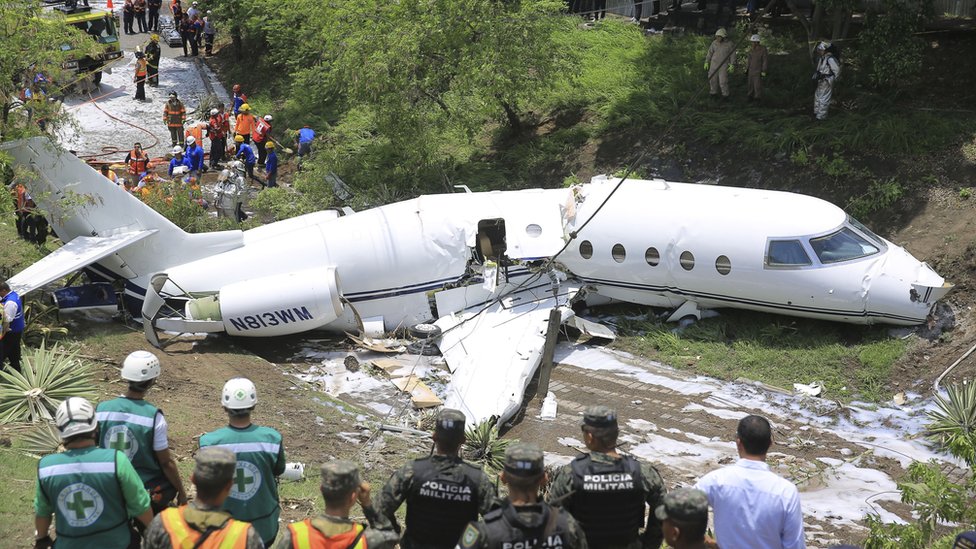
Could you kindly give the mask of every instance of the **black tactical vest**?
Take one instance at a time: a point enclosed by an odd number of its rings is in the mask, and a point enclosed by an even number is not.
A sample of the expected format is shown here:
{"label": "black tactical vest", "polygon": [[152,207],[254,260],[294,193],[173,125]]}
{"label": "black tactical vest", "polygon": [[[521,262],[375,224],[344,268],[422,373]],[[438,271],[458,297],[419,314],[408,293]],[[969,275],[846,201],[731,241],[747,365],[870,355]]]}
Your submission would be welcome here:
{"label": "black tactical vest", "polygon": [[487,548],[492,549],[521,549],[564,548],[570,546],[568,514],[544,503],[537,504],[542,514],[535,516],[531,524],[527,524],[525,517],[520,517],[515,507],[507,502],[501,508],[495,509],[484,516],[484,533],[488,540]]}
{"label": "black tactical vest", "polygon": [[609,545],[623,545],[638,539],[639,529],[643,524],[646,495],[643,486],[640,465],[633,457],[624,456],[612,464],[599,463],[592,460],[589,453],[575,459],[572,464],[574,495],[566,502],[565,507],[581,525],[590,547],[603,547]]}
{"label": "black tactical vest", "polygon": [[430,457],[413,461],[413,478],[407,498],[406,536],[421,544],[454,548],[468,522],[477,520],[479,508],[479,480],[483,473],[480,468],[466,463],[458,457],[453,466],[446,470],[439,470]]}

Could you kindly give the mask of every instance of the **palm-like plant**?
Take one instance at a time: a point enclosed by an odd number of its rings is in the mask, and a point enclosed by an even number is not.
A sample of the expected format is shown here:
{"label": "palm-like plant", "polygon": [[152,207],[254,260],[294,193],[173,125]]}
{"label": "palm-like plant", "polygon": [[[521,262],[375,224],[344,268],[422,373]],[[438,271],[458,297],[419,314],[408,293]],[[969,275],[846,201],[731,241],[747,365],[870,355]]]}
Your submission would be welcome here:
{"label": "palm-like plant", "polygon": [[94,367],[91,363],[84,362],[77,357],[77,351],[67,350],[56,344],[48,350],[43,342],[40,347],[25,353],[21,371],[0,371],[0,423],[51,421],[58,406],[66,398],[70,396],[94,397],[94,389],[91,379]]}
{"label": "palm-like plant", "polygon": [[976,467],[976,383],[956,384],[947,386],[947,396],[937,395],[935,399],[937,409],[926,412],[931,422],[928,426],[928,430],[930,438],[940,444],[953,455],[965,461],[971,467]]}
{"label": "palm-like plant", "polygon": [[42,456],[58,452],[62,449],[62,441],[59,432],[53,424],[49,422],[43,422],[30,430],[21,440],[22,443],[21,448],[25,451],[33,455]]}
{"label": "palm-like plant", "polygon": [[482,464],[491,469],[498,471],[504,467],[504,455],[507,448],[514,441],[499,438],[497,428],[492,421],[484,421],[467,429],[466,434],[466,441],[464,445],[464,458]]}

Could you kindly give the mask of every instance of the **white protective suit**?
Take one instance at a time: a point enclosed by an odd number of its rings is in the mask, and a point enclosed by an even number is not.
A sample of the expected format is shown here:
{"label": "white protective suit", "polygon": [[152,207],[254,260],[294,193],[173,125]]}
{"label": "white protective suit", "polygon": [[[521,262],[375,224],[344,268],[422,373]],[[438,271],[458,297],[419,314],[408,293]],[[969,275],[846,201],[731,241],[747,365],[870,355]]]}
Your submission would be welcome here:
{"label": "white protective suit", "polygon": [[814,111],[815,117],[819,120],[824,120],[827,116],[832,96],[832,89],[834,82],[840,75],[840,63],[828,52],[824,52],[819,61],[814,76],[817,82],[814,99]]}
{"label": "white protective suit", "polygon": [[245,194],[247,191],[243,177],[235,170],[224,170],[218,178],[218,181],[215,187],[215,207],[218,213],[218,217],[227,217],[235,219],[239,222],[242,221],[242,206]]}

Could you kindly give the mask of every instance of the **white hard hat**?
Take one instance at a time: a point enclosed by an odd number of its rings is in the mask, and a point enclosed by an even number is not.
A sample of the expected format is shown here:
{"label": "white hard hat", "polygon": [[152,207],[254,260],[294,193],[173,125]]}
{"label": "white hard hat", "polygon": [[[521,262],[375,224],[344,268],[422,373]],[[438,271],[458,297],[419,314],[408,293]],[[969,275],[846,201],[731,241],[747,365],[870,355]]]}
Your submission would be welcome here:
{"label": "white hard hat", "polygon": [[830,45],[829,43],[825,41],[821,41],[817,46],[818,51],[819,50],[824,50],[829,49]]}
{"label": "white hard hat", "polygon": [[180,154],[184,151],[183,150],[182,148],[178,146],[174,146],[171,152],[173,155]]}
{"label": "white hard hat", "polygon": [[273,119],[272,115],[269,114],[264,116],[264,120],[269,122],[273,120]]}
{"label": "white hard hat", "polygon": [[211,115],[215,115],[219,112],[217,108],[212,108],[210,112]]}
{"label": "white hard hat", "polygon": [[226,181],[230,176],[230,171],[227,169],[223,169],[218,176],[218,181]]}
{"label": "white hard hat", "polygon": [[226,382],[223,388],[221,401],[224,408],[231,409],[247,409],[252,408],[257,404],[256,388],[253,382],[246,378],[232,378]]}
{"label": "white hard hat", "polygon": [[750,37],[750,41],[753,42],[760,42],[761,40],[760,36],[757,34],[755,34]]}
{"label": "white hard hat", "polygon": [[67,439],[74,436],[94,431],[97,426],[95,410],[91,403],[86,399],[81,397],[68,397],[59,406],[55,415],[55,422],[62,439]]}
{"label": "white hard hat", "polygon": [[191,145],[195,143],[195,137],[191,135],[186,138],[186,143],[189,145]]}
{"label": "white hard hat", "polygon": [[715,36],[720,37],[727,37],[727,32],[725,28],[720,28],[716,31]]}
{"label": "white hard hat", "polygon": [[124,361],[121,373],[121,377],[126,380],[136,382],[142,382],[157,378],[161,373],[161,368],[159,359],[152,353],[144,350],[139,350],[129,354]]}

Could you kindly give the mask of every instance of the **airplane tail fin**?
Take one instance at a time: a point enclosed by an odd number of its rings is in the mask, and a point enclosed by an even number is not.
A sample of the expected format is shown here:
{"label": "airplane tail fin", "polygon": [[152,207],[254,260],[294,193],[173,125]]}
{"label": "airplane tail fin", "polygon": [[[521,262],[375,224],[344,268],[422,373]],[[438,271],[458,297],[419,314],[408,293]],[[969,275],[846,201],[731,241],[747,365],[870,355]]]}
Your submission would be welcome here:
{"label": "airplane tail fin", "polygon": [[[241,246],[241,231],[195,234],[187,233],[124,189],[108,180],[77,157],[59,147],[47,137],[36,137],[2,144],[0,148],[14,158],[15,176],[25,187],[60,239],[66,244],[80,237],[86,237],[96,242],[125,234],[152,232],[148,237],[133,238],[114,253],[100,257],[92,268],[105,278],[144,279],[172,264],[192,260],[205,255]],[[87,263],[79,260],[75,268],[85,267]]]}

